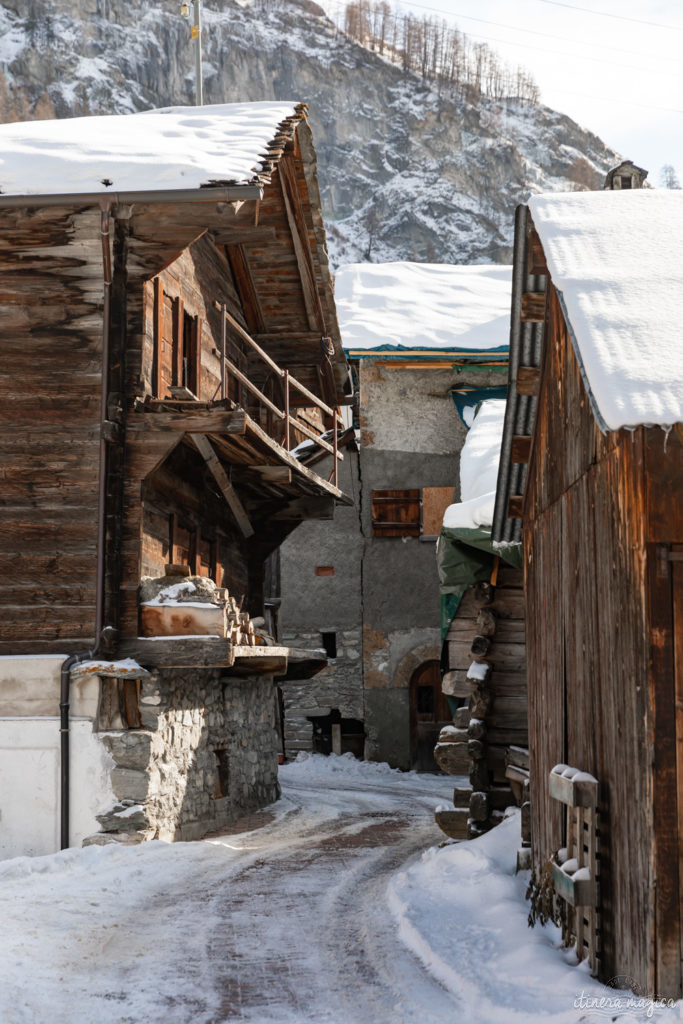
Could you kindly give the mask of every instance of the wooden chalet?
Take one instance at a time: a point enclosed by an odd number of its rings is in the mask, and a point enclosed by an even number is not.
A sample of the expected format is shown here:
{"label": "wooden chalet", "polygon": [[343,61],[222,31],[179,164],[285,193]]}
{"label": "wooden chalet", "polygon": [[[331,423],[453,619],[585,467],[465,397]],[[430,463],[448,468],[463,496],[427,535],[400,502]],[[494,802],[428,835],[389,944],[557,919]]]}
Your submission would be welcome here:
{"label": "wooden chalet", "polygon": [[552,883],[566,936],[603,980],[621,976],[644,995],[676,998],[682,996],[683,912],[683,447],[683,379],[681,245],[683,206],[680,195],[628,190],[538,197],[517,211],[509,388],[493,533],[500,550],[522,543],[524,560],[533,868],[537,887]]}
{"label": "wooden chalet", "polygon": [[[316,158],[303,104],[238,104],[219,107],[173,109],[145,114],[2,126],[0,130],[0,343],[3,398],[0,415],[0,569],[0,652],[7,660],[51,654],[136,658],[144,673],[166,666],[255,674],[286,670],[287,650],[268,658],[264,646],[234,648],[229,635],[160,642],[141,638],[138,590],[142,577],[163,577],[167,564],[184,565],[192,576],[209,577],[236,599],[241,617],[264,615],[264,573],[268,557],[303,518],[331,518],[335,504],[348,502],[337,484],[339,406],[348,402],[350,385],[338,330],[316,174]],[[292,451],[307,438],[333,456],[333,469],[323,477]],[[129,724],[141,725],[129,707]]]}

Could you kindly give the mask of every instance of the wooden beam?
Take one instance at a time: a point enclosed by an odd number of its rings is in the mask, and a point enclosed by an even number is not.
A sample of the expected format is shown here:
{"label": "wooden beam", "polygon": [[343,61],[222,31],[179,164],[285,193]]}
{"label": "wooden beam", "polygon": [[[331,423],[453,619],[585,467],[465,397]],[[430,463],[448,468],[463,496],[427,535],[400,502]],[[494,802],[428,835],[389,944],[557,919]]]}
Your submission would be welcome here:
{"label": "wooden beam", "polygon": [[117,655],[118,659],[131,658],[144,667],[187,667],[191,668],[206,667],[229,667],[233,664],[232,644],[227,638],[206,636],[200,639],[194,638],[173,639],[165,638],[141,638],[121,640],[118,646]]}
{"label": "wooden beam", "polygon": [[293,162],[291,156],[284,155],[278,165],[279,177],[285,210],[292,238],[303,294],[309,327],[313,331],[325,332],[325,321],[317,288],[309,240],[297,187]]}
{"label": "wooden beam", "polygon": [[523,495],[511,495],[508,500],[508,518],[516,518],[520,519],[523,518]]}
{"label": "wooden beam", "polygon": [[253,465],[248,467],[249,473],[255,473],[265,482],[281,484],[290,484],[292,479],[292,473],[291,469],[285,466],[269,465]]}
{"label": "wooden beam", "polygon": [[309,519],[331,520],[334,516],[334,499],[327,497],[303,497],[293,499],[282,508],[268,518],[273,521]]}
{"label": "wooden beam", "polygon": [[516,389],[518,394],[526,396],[535,396],[539,394],[540,380],[540,368],[529,366],[520,366],[517,371],[516,384]]}
{"label": "wooden beam", "polygon": [[272,330],[268,332],[260,332],[255,335],[255,340],[259,341],[268,342],[286,341],[289,342],[308,342],[319,345],[321,336],[320,332],[298,330],[294,331],[289,330],[277,331]]}
{"label": "wooden beam", "polygon": [[513,435],[511,445],[511,454],[510,458],[512,463],[528,463],[531,444],[531,437],[527,435]]}
{"label": "wooden beam", "polygon": [[153,411],[138,408],[129,414],[127,427],[130,433],[134,435],[150,432],[187,433],[211,433],[244,434],[246,429],[246,414],[242,409],[231,412],[220,409],[204,409],[193,413],[185,410]]}
{"label": "wooden beam", "polygon": [[264,315],[246,254],[241,244],[228,244],[225,249],[230,264],[249,330],[253,332],[263,332],[266,328]]}
{"label": "wooden beam", "polygon": [[191,434],[192,440],[205,460],[237,522],[242,534],[246,537],[252,536],[255,532],[244,508],[226,474],[224,469],[209,440],[202,434]]}
{"label": "wooden beam", "polygon": [[545,319],[546,297],[546,292],[527,292],[522,294],[521,301],[521,318],[522,323],[537,322],[543,323]]}
{"label": "wooden beam", "polygon": [[247,229],[241,229],[237,226],[234,228],[223,228],[214,230],[210,232],[216,244],[221,245],[232,245],[269,243],[275,240],[276,234],[274,227],[254,227]]}

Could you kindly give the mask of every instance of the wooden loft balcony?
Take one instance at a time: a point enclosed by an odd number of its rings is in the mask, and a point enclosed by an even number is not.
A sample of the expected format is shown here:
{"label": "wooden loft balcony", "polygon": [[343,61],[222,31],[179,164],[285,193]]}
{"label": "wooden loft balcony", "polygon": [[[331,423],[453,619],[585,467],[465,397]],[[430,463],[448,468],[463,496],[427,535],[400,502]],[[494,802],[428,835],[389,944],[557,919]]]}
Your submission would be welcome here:
{"label": "wooden loft balcony", "polygon": [[[213,400],[199,401],[186,388],[176,387],[167,397],[136,399],[127,421],[127,437],[136,477],[143,480],[154,474],[155,482],[178,488],[177,474],[174,482],[163,464],[170,452],[181,444],[209,467],[245,538],[255,533],[254,522],[331,516],[334,503],[351,503],[338,487],[338,463],[344,458],[337,443],[344,424],[338,412],[273,360],[224,308],[216,304],[221,311],[222,332],[219,351],[220,377]],[[331,454],[334,466],[326,479],[297,457],[296,450],[301,441],[310,441],[319,455]]]}

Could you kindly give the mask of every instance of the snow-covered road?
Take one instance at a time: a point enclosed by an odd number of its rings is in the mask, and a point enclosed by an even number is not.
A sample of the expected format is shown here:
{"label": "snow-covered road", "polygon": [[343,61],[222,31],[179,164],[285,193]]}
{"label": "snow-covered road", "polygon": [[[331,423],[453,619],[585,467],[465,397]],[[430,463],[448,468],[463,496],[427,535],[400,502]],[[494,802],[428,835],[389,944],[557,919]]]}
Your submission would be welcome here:
{"label": "snow-covered road", "polygon": [[[0,1024],[219,1024],[236,1019],[264,1024],[566,1024],[603,1020],[646,1021],[647,1009],[610,1008],[609,1016],[591,1014],[578,999],[615,995],[589,978],[558,945],[554,929],[526,929],[525,880],[512,874],[519,822],[510,820],[478,842],[434,848],[441,836],[433,822],[433,808],[450,796],[453,778],[408,774],[343,758],[314,757],[282,769],[283,800],[240,825],[241,831],[192,844],[149,843],[139,847],[93,847],[35,859],[20,858],[0,864]],[[653,1019],[679,1021],[678,1008]]]}

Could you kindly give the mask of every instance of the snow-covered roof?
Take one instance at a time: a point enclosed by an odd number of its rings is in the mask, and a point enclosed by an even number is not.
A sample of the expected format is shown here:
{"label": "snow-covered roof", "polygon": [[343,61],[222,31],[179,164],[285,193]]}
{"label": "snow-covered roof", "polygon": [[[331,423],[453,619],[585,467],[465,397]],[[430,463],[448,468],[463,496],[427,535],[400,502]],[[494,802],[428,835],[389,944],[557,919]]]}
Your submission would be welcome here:
{"label": "snow-covered roof", "polygon": [[380,264],[362,263],[343,266],[335,274],[335,296],[343,344],[347,353],[355,355],[381,351],[404,353],[419,350],[474,352],[506,351],[508,347],[511,297],[511,267],[497,265],[468,266],[399,262]]}
{"label": "snow-covered roof", "polygon": [[300,120],[303,107],[293,102],[260,102],[191,107],[173,107],[130,114],[0,124],[0,192],[5,195],[40,195],[147,191],[173,189],[194,189],[211,183],[246,184],[256,181],[269,158],[268,147],[279,134],[285,119]]}
{"label": "snow-covered roof", "polygon": [[506,399],[489,399],[482,402],[469,431],[460,455],[460,481],[461,501],[448,506],[444,514],[443,527],[447,529],[474,529],[492,525],[506,403]]}
{"label": "snow-covered roof", "polygon": [[664,426],[683,421],[683,192],[645,189],[544,195],[531,198],[528,205],[542,243],[553,284],[559,293],[596,418],[604,430],[655,424]]}

